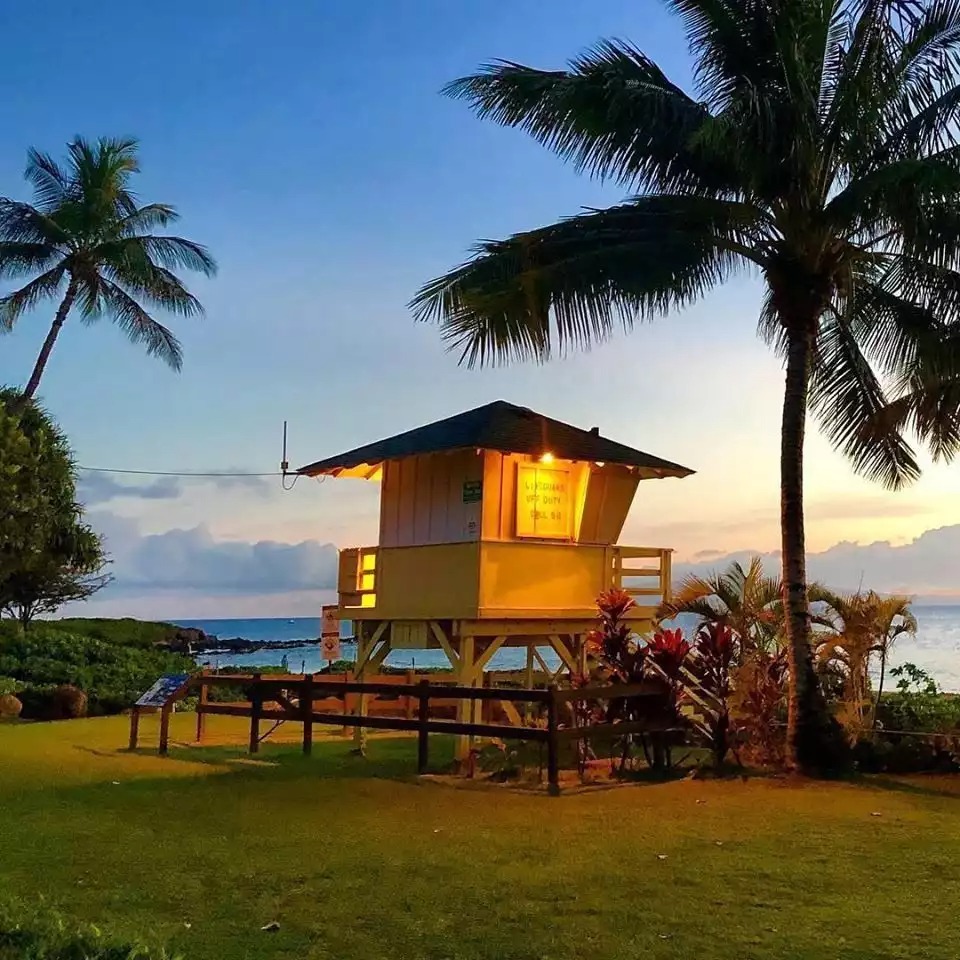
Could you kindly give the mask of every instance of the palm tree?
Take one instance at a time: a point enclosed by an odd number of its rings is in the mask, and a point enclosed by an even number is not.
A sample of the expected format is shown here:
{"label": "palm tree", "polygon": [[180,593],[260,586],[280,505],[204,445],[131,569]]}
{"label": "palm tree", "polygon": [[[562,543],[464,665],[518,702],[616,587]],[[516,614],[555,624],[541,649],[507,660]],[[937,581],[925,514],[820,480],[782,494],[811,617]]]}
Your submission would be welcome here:
{"label": "palm tree", "polygon": [[[818,586],[810,586],[810,601],[821,609],[814,619],[825,629],[815,632],[817,659],[822,669],[838,671],[842,679],[842,712],[847,729],[854,737],[875,723],[876,713],[882,694],[888,655],[893,643],[903,635],[916,635],[917,621],[910,608],[911,602],[909,597],[899,595],[884,597],[872,591],[844,595]],[[873,655],[879,655],[879,681],[875,697],[871,701],[869,669]]]}
{"label": "palm tree", "polygon": [[764,576],[761,557],[754,556],[746,570],[739,562],[734,562],[723,572],[716,571],[705,577],[690,575],[683,580],[670,602],[661,605],[657,615],[661,619],[671,619],[681,614],[695,615],[704,623],[714,623],[730,627],[741,641],[743,654],[758,650],[766,651],[773,647],[782,631],[784,614],[783,607],[782,582],[779,578]]}
{"label": "palm tree", "polygon": [[808,407],[813,407],[828,435],[865,474],[896,486],[919,474],[913,451],[896,430],[862,445],[862,427],[887,403],[885,380],[917,356],[936,353],[944,325],[960,313],[960,164],[956,120],[960,115],[960,0],[922,4],[916,0],[664,0],[681,18],[695,62],[693,96],[674,84],[648,56],[623,41],[603,41],[560,70],[545,71],[501,60],[447,86],[447,92],[500,124],[523,129],[578,169],[621,184],[631,194],[621,205],[587,212],[501,240],[482,241],[469,261],[421,288],[411,305],[418,320],[438,320],[447,343],[468,366],[551,356],[607,339],[615,330],[680,309],[739,272],[761,276],[766,289],[759,331],[782,353],[786,369],[781,438],[782,561],[791,673],[789,737],[792,764],[812,772],[847,759],[839,729],[829,718],[813,665],[807,591],[803,503],[803,444]]}
{"label": "palm tree", "polygon": [[179,219],[174,207],[157,203],[140,206],[128,185],[133,174],[139,171],[136,140],[100,138],[94,145],[79,136],[67,145],[68,159],[64,166],[35,149],[29,150],[25,176],[34,186],[34,204],[0,199],[0,278],[32,277],[24,286],[0,298],[0,331],[10,331],[24,313],[48,299],[59,298],[59,305],[23,394],[27,399],[34,397],[57,337],[72,308],[77,307],[85,324],[109,314],[133,342],[145,344],[147,351],[179,370],[182,363],[181,347],[172,332],[148,314],[145,304],[187,317],[203,314],[201,304],[185,287],[175,272],[179,269],[195,270],[209,276],[216,272],[216,262],[202,246],[180,237],[151,234]]}

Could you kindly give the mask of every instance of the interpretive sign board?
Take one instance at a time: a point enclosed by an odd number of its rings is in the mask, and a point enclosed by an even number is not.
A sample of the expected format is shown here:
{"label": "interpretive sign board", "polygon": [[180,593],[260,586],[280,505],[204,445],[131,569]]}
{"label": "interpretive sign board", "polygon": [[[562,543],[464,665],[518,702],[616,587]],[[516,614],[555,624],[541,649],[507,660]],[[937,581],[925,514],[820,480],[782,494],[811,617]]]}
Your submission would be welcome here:
{"label": "interpretive sign board", "polygon": [[189,679],[190,674],[170,674],[161,677],[137,700],[135,706],[140,707],[163,707],[171,696],[177,692]]}

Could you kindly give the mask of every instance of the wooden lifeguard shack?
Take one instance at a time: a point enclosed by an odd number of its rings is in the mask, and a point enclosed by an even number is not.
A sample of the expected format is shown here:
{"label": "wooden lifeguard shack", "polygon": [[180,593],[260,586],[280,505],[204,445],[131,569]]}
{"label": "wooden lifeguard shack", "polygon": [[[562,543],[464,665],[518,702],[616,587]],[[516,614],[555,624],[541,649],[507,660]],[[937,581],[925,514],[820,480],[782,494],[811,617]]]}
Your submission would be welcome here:
{"label": "wooden lifeguard shack", "polygon": [[630,616],[640,634],[652,627],[658,602],[671,596],[671,549],[616,544],[641,480],[687,476],[694,471],[600,436],[598,428],[584,430],[501,400],[299,468],[299,475],[360,478],[381,483],[379,544],[340,550],[338,584],[340,618],[353,621],[358,647],[357,674],[377,668],[392,650],[440,649],[446,652],[458,683],[476,686],[493,654],[504,646],[526,647],[528,672],[537,660],[547,670],[538,648],[553,648],[565,668],[577,670],[584,635],[596,625],[596,598],[605,588],[623,587],[637,599]]}

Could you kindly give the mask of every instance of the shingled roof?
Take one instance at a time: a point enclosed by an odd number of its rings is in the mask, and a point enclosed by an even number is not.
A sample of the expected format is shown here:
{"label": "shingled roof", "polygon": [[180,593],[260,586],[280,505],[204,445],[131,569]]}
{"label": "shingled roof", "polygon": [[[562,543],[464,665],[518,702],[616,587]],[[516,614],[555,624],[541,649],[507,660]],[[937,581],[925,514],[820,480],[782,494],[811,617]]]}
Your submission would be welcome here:
{"label": "shingled roof", "polygon": [[602,437],[597,428],[585,430],[539,414],[529,409],[501,400],[302,467],[296,473],[309,476],[332,475],[362,465],[375,466],[387,460],[394,460],[416,455],[473,448],[539,456],[547,452],[560,459],[614,463],[639,468],[643,477],[686,477],[692,470]]}

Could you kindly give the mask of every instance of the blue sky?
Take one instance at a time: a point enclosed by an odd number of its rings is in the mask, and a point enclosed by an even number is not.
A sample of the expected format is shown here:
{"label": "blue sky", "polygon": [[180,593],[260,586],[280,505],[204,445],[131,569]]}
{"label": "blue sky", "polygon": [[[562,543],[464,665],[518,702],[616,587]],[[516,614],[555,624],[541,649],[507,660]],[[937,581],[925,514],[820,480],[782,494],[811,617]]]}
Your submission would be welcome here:
{"label": "blue sky", "polygon": [[[290,420],[291,461],[304,462],[502,396],[692,466],[697,477],[643,487],[624,539],[675,546],[685,559],[777,546],[777,439],[781,382],[779,363],[754,336],[758,289],[750,278],[734,282],[690,310],[592,352],[545,367],[468,372],[444,352],[435,328],[414,325],[404,304],[421,283],[463,259],[474,239],[501,235],[621,197],[621,190],[581,178],[525,136],[476,119],[464,105],[440,97],[440,86],[495,56],[554,68],[600,37],[628,37],[683,83],[690,67],[679,25],[650,0],[474,2],[268,2],[55,3],[19,6],[5,17],[5,68],[10,88],[0,127],[0,192],[26,198],[21,167],[30,144],[57,153],[72,135],[135,135],[142,141],[141,197],[175,204],[183,214],[179,232],[208,245],[221,263],[217,279],[192,284],[208,308],[205,320],[175,323],[187,356],[179,377],[126,341],[106,321],[91,329],[69,321],[42,384],[43,399],[68,431],[81,464],[150,470],[275,469],[282,421]],[[110,610],[189,616],[228,614],[239,606],[218,575],[205,582],[197,563],[160,597],[140,575],[137,594],[120,560],[168,533],[180,546],[168,565],[192,549],[185,535],[216,547],[373,542],[377,490],[352,484],[302,484],[286,495],[271,483],[231,485],[184,481],[162,488],[119,476],[120,492],[87,477],[89,505],[118,557]],[[809,459],[810,547],[823,551],[840,541],[909,543],[929,529],[960,524],[956,469],[934,467],[916,488],[895,497],[857,479],[821,439],[812,440]],[[0,382],[24,382],[52,312],[43,309],[0,343]],[[314,602],[292,574],[288,592],[267,576],[262,608],[267,614]],[[252,572],[243,596],[258,597]]]}

